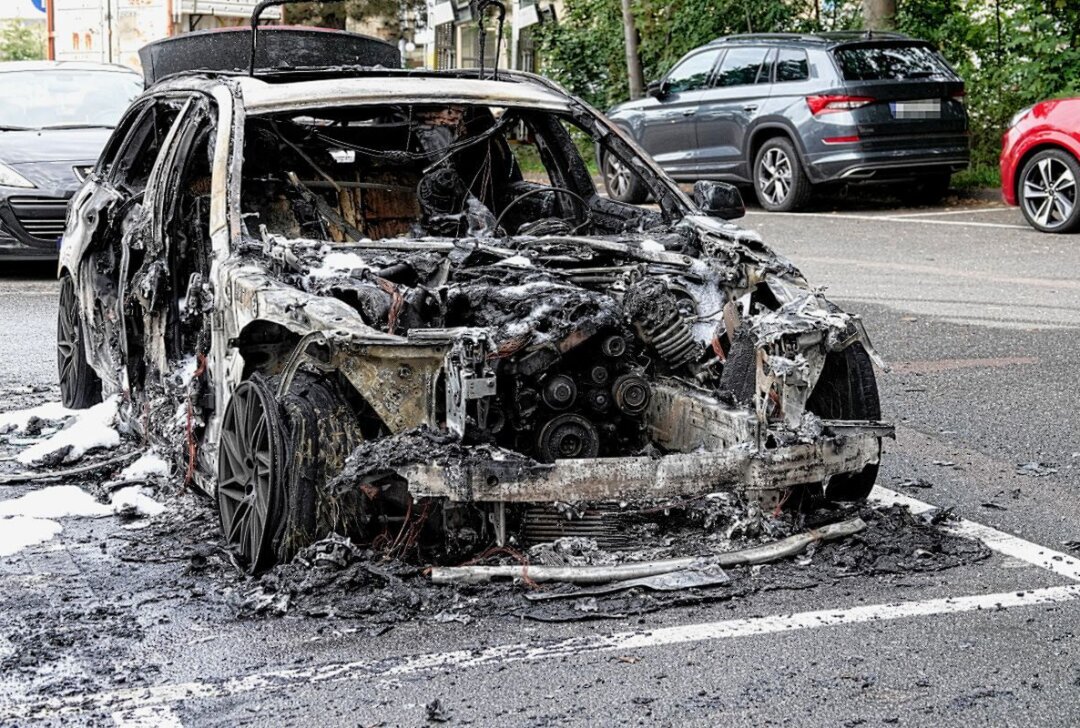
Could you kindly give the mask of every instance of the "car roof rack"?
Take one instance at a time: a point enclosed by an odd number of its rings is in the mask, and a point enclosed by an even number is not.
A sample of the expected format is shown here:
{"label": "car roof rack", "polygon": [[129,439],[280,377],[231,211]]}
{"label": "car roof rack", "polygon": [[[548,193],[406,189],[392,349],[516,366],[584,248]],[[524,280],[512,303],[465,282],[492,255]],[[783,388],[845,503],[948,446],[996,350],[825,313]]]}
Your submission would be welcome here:
{"label": "car roof rack", "polygon": [[737,34],[718,37],[710,43],[735,42],[777,42],[781,41],[835,45],[863,41],[918,41],[902,33],[875,31],[863,31],[831,31],[812,33],[759,33]]}

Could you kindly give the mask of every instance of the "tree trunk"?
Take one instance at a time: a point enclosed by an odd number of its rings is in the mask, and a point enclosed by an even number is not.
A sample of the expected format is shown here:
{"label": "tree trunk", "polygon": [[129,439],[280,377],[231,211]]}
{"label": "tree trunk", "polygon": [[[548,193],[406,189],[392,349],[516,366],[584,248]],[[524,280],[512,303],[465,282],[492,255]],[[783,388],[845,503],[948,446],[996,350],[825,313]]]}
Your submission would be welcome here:
{"label": "tree trunk", "polygon": [[863,0],[863,25],[866,30],[891,30],[895,29],[896,0]]}
{"label": "tree trunk", "polygon": [[621,6],[624,29],[626,59],[629,83],[629,94],[631,99],[636,99],[643,96],[644,88],[644,80],[640,57],[638,51],[638,38],[629,0],[621,0]]}

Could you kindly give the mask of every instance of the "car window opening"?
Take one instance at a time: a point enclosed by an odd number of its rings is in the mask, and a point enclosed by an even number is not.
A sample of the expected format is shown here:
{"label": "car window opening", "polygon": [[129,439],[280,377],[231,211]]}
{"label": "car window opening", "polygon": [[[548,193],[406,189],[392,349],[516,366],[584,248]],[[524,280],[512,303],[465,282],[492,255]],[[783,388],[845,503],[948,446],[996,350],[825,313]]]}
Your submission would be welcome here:
{"label": "car window opening", "polygon": [[[316,110],[250,118],[246,126],[241,207],[251,235],[264,225],[268,232],[291,238],[307,238],[343,243],[368,239],[559,234],[615,233],[647,214],[637,208],[599,200],[590,174],[578,154],[563,153],[574,145],[565,121],[550,113],[470,105],[408,106]],[[612,205],[625,208],[620,215],[602,214],[598,206],[610,213]]]}

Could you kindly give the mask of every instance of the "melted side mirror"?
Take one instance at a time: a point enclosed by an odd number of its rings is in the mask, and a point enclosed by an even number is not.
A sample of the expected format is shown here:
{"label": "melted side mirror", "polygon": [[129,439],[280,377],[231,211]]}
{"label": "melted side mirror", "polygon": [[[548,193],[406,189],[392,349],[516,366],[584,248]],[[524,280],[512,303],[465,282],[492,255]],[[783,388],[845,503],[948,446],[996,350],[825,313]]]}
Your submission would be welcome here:
{"label": "melted side mirror", "polygon": [[706,181],[699,181],[694,184],[693,193],[694,202],[703,214],[728,220],[739,218],[745,215],[745,206],[739,190],[733,185],[724,182]]}
{"label": "melted side mirror", "polygon": [[646,87],[646,94],[657,99],[661,99],[667,95],[665,85],[662,80],[655,80],[649,82]]}

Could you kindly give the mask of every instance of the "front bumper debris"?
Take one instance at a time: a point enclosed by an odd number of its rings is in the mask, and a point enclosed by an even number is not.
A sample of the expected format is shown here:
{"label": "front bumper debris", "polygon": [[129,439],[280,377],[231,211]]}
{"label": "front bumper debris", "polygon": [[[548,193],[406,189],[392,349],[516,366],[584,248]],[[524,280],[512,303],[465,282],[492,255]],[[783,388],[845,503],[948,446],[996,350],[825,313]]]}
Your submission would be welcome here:
{"label": "front bumper debris", "polygon": [[835,423],[842,433],[795,445],[758,450],[747,444],[722,451],[671,454],[656,458],[642,456],[559,460],[550,464],[523,462],[519,459],[494,459],[478,462],[409,464],[397,470],[407,481],[413,497],[443,497],[454,502],[476,502],[515,503],[642,500],[695,496],[718,491],[774,491],[801,484],[819,482],[837,474],[857,472],[880,460],[882,436],[891,436],[893,427],[880,423]]}

